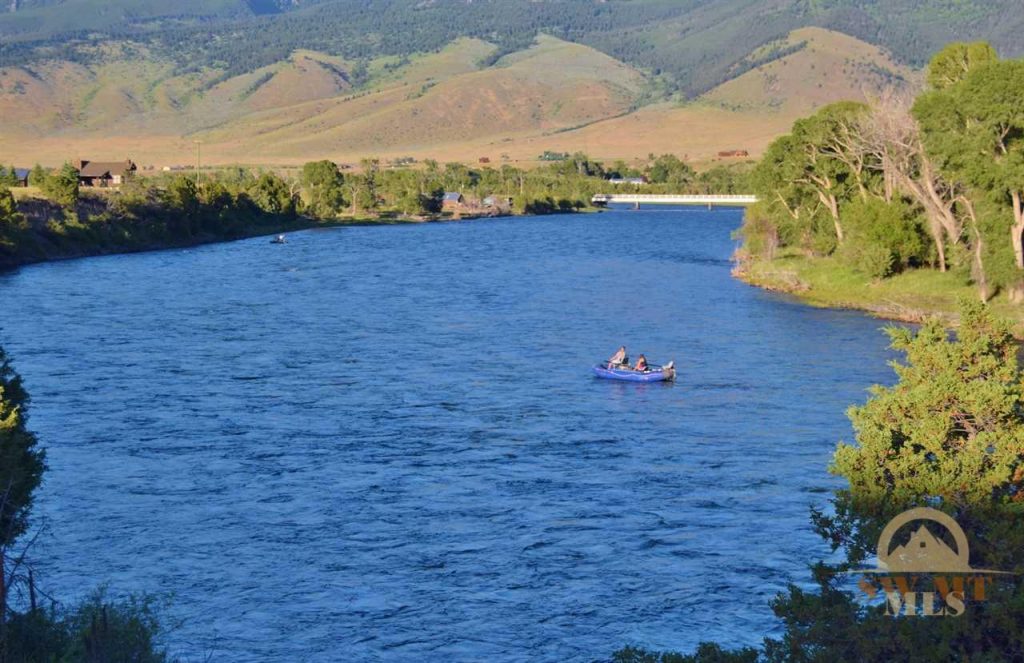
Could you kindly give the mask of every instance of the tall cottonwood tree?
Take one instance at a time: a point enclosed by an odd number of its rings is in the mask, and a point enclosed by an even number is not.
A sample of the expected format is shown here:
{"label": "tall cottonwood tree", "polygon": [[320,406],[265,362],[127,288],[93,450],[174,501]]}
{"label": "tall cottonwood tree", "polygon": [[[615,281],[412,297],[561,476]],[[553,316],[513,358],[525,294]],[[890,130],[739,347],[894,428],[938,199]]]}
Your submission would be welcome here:
{"label": "tall cottonwood tree", "polygon": [[[962,80],[943,89],[930,92],[917,99],[913,112],[921,126],[926,150],[937,162],[944,178],[974,190],[975,195],[987,196],[1004,206],[1006,217],[1005,227],[1019,275],[1009,285],[1012,301],[1024,302],[1024,102],[1024,61],[1003,61],[983,64],[968,73]],[[968,195],[961,198],[971,214],[976,214],[978,202]]]}
{"label": "tall cottonwood tree", "polygon": [[856,143],[859,150],[864,153],[867,167],[877,170],[882,178],[882,197],[887,202],[892,202],[898,194],[906,195],[924,210],[927,229],[935,248],[937,268],[944,272],[948,268],[947,245],[955,246],[961,242],[963,237],[962,223],[956,212],[956,190],[938,174],[938,169],[926,153],[922,140],[920,127],[910,111],[912,101],[908,95],[892,91],[883,95],[862,118],[856,131]]}
{"label": "tall cottonwood tree", "polygon": [[328,160],[307,163],[303,166],[300,177],[305,198],[307,211],[312,215],[319,218],[332,218],[337,216],[342,210],[345,204],[344,197],[345,180],[335,163]]}
{"label": "tall cottonwood tree", "polygon": [[936,90],[941,90],[961,82],[972,71],[982,65],[998,61],[998,55],[993,47],[987,42],[956,42],[949,44],[933,56],[928,67],[927,80],[929,87]]}

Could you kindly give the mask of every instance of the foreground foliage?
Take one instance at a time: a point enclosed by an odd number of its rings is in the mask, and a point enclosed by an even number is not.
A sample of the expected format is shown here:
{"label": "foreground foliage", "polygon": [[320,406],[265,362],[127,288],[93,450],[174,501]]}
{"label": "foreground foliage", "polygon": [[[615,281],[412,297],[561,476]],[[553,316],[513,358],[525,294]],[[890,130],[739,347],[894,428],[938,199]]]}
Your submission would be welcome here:
{"label": "foreground foliage", "polygon": [[4,663],[41,663],[55,661],[67,661],[159,663],[168,659],[157,643],[160,625],[152,600],[145,599],[108,600],[102,591],[76,606],[66,607],[47,599],[48,607],[42,607],[43,595],[38,589],[31,562],[31,541],[25,541],[34,493],[39,486],[45,469],[45,455],[27,426],[29,397],[4,352],[0,348],[0,660]]}

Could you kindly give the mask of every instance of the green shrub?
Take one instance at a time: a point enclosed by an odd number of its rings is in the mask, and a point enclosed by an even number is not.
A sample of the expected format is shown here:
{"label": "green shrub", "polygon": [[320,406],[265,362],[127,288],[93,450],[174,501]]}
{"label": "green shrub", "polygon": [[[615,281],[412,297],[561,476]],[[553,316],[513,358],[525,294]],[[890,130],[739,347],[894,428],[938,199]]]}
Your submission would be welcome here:
{"label": "green shrub", "polygon": [[846,263],[873,278],[884,278],[912,266],[925,263],[928,251],[926,240],[919,215],[914,208],[898,200],[888,203],[878,198],[870,197],[865,199],[857,198],[842,207],[841,214],[846,235],[838,256]]}

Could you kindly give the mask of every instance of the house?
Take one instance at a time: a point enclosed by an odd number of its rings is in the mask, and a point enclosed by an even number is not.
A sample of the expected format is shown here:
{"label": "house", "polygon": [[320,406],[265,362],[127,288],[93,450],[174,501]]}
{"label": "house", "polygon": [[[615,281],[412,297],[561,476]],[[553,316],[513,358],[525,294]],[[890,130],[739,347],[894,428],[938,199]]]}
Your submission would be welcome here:
{"label": "house", "polygon": [[728,150],[718,152],[718,157],[723,158],[746,157],[750,156],[748,150]]}
{"label": "house", "polygon": [[641,176],[636,178],[613,178],[608,180],[610,184],[617,185],[636,185],[638,186],[647,184],[647,180]]}
{"label": "house", "polygon": [[27,187],[30,173],[30,169],[18,168],[14,168],[14,175],[17,182],[14,186],[23,187]]}
{"label": "house", "polygon": [[465,202],[464,196],[458,192],[445,192],[441,201],[443,210],[453,210],[462,208]]}
{"label": "house", "polygon": [[137,170],[137,166],[130,160],[118,162],[103,162],[83,160],[78,160],[73,164],[79,174],[79,185],[90,187],[103,187],[118,186],[131,177]]}

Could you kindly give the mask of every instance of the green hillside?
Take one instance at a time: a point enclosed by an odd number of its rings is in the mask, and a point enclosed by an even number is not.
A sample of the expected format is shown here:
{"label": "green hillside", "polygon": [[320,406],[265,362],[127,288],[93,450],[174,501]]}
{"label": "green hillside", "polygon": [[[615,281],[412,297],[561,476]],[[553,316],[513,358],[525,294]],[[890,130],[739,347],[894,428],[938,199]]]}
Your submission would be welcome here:
{"label": "green hillside", "polygon": [[752,49],[783,37],[795,29],[812,26],[834,29],[887,49],[902,63],[918,66],[946,42],[956,39],[988,39],[1008,58],[1024,54],[1024,44],[1017,36],[1024,27],[1020,0],[476,0],[183,0],[172,4],[150,0],[74,0],[25,2],[18,11],[0,15],[0,65],[12,65],[54,56],[81,61],[83,43],[110,38],[141,40],[175,62],[180,71],[223,70],[227,78],[286,60],[295,50],[310,49],[355,61],[437,51],[460,37],[476,38],[498,45],[487,64],[530,45],[539,32],[595,48],[621,61],[659,76],[667,87],[691,98],[757,65],[744,59]]}

